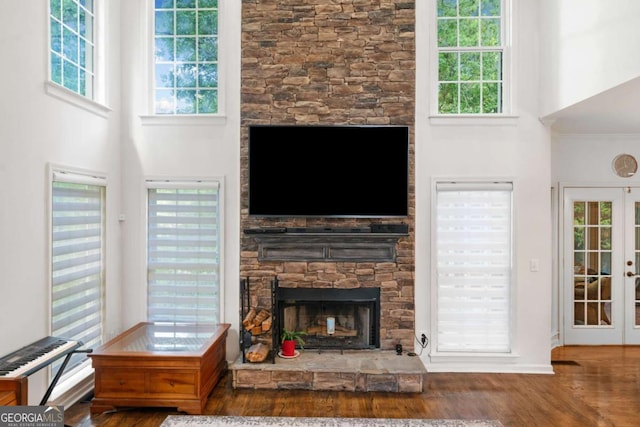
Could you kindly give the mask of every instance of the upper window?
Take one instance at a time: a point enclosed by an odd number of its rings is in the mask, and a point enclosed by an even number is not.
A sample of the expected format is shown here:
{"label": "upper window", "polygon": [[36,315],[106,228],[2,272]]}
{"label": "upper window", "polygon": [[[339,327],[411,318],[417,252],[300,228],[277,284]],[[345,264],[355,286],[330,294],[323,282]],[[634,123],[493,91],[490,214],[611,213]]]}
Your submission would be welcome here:
{"label": "upper window", "polygon": [[94,0],[50,0],[50,80],[72,91],[90,99],[94,99],[95,87],[94,54],[95,48],[94,42],[95,38],[94,25]]}
{"label": "upper window", "polygon": [[221,245],[220,232],[220,223],[219,188],[217,182],[201,183],[163,183],[149,182],[148,197],[147,269],[148,291],[148,320],[156,322],[191,323],[217,323],[220,319],[220,249]]}
{"label": "upper window", "polygon": [[437,114],[499,114],[504,112],[505,90],[504,86],[505,52],[505,7],[502,0],[437,0],[437,91],[438,95]]}
{"label": "upper window", "polygon": [[155,0],[154,27],[154,114],[213,114],[218,112],[218,0]]}

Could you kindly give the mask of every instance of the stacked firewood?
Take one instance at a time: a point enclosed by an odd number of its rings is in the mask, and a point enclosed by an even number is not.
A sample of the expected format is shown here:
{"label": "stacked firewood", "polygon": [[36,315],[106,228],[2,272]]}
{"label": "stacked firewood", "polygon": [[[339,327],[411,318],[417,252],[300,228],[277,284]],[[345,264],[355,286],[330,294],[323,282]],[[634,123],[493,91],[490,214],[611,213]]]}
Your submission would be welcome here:
{"label": "stacked firewood", "polygon": [[245,330],[250,332],[254,336],[262,334],[269,331],[272,325],[272,317],[270,312],[264,309],[257,310],[256,308],[251,308],[245,317],[242,323]]}
{"label": "stacked firewood", "polygon": [[[272,324],[272,317],[270,312],[264,309],[251,308],[244,318],[242,323],[245,330],[250,332],[252,336],[260,335],[271,330]],[[269,347],[262,343],[255,343],[247,350],[246,359],[250,362],[261,362],[265,360],[269,353]]]}

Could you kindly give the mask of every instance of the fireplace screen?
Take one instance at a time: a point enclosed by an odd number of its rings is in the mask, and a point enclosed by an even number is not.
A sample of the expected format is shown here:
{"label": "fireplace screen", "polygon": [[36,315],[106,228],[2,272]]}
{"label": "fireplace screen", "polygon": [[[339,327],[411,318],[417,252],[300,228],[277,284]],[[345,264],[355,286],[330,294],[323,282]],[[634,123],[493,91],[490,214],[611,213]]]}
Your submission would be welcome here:
{"label": "fireplace screen", "polygon": [[379,297],[380,293],[378,288],[349,289],[314,289],[280,288],[278,302],[280,314],[280,327],[289,330],[306,332],[305,341],[305,348],[365,349],[370,348],[379,348]]}

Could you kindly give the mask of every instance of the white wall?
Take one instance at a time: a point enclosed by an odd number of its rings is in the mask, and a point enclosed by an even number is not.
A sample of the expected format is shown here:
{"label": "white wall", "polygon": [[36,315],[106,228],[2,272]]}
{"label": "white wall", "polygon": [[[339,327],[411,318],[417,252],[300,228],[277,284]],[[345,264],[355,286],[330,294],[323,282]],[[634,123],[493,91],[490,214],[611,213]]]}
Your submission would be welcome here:
{"label": "white wall", "polygon": [[640,27],[637,20],[640,15],[640,3],[636,0],[619,0],[612,2],[597,0],[541,0],[541,30],[542,61],[541,116],[546,116],[632,79],[640,76],[640,55],[634,54],[640,50]]}
{"label": "white wall", "polygon": [[[106,296],[109,309],[105,320],[110,329],[120,329],[120,264],[119,260],[120,232],[116,214],[120,210],[119,125],[119,1],[109,1],[107,9],[108,26],[106,30],[108,51],[104,53],[108,70],[108,103],[114,110],[105,118],[46,94],[44,84],[48,77],[47,1],[3,1],[0,17],[2,64],[0,82],[3,101],[0,105],[0,175],[2,179],[0,205],[0,356],[50,334],[50,292],[48,250],[50,235],[48,224],[49,213],[48,198],[50,184],[47,173],[48,163],[106,173],[109,179],[107,201],[107,285]],[[46,390],[47,382],[43,371],[29,378],[29,404],[37,404]]]}
{"label": "white wall", "polygon": [[[604,134],[593,135],[579,134],[571,135],[554,135],[552,141],[552,161],[551,165],[552,179],[558,199],[556,210],[560,209],[563,194],[560,193],[562,185],[571,186],[606,186],[623,188],[629,186],[640,186],[640,174],[627,178],[621,178],[615,174],[612,165],[615,156],[622,153],[628,153],[640,159],[640,135]],[[563,253],[560,249],[563,241],[558,236],[555,250],[558,255],[558,269],[555,273],[553,292],[554,304],[558,313],[555,317],[555,323],[551,326],[559,346],[563,344],[562,324],[563,308],[560,303],[561,298],[563,270],[561,270]],[[562,212],[556,212],[557,217],[562,219]]]}
{"label": "white wall", "polygon": [[[145,177],[224,177],[224,185],[224,305],[224,321],[232,324],[233,333],[228,342],[228,360],[237,354],[239,256],[240,56],[240,1],[222,2],[221,54],[225,92],[224,118],[207,125],[145,125],[139,116],[147,114],[147,38],[148,0],[108,0],[109,24],[107,33],[108,103],[113,109],[106,119],[46,95],[42,87],[47,75],[46,2],[13,0],[4,3],[0,21],[3,63],[1,83],[5,101],[0,106],[0,177],[5,179],[0,196],[0,355],[49,334],[49,294],[46,166],[48,162],[107,173],[110,179],[107,220],[107,333],[109,337],[146,318],[145,225]],[[418,96],[416,126],[417,179],[416,268],[416,327],[431,332],[430,195],[432,180],[439,177],[514,178],[516,185],[516,269],[514,334],[517,357],[511,364],[476,365],[474,370],[544,371],[549,367],[550,295],[550,152],[547,132],[538,121],[537,47],[537,1],[518,1],[516,54],[518,118],[508,125],[486,126],[433,126],[428,119],[428,23],[422,18],[417,29]],[[37,402],[47,386],[43,374],[30,378],[31,401]],[[529,272],[529,259],[541,259],[540,272]],[[422,17],[429,2],[417,1],[416,8]],[[471,366],[458,364],[444,368],[465,370]],[[124,213],[127,219],[119,224],[117,214]],[[430,363],[425,351],[423,361]]]}
{"label": "white wall", "polygon": [[[514,11],[514,67],[516,111],[517,118],[497,121],[489,119],[472,121],[461,119],[450,119],[450,125],[429,120],[428,49],[429,29],[424,21],[419,20],[416,30],[417,50],[416,185],[416,329],[428,331],[429,338],[433,339],[436,325],[432,322],[434,307],[430,298],[435,285],[431,278],[431,184],[435,178],[514,179],[515,239],[515,269],[513,335],[513,358],[461,359],[435,360],[424,352],[422,358],[430,371],[551,372],[550,362],[551,276],[550,138],[547,131],[538,120],[538,25],[538,1],[515,1],[517,7]],[[427,6],[432,2],[416,2],[417,16],[428,16]],[[540,259],[540,270],[534,273],[529,270],[530,259]]]}
{"label": "white wall", "polygon": [[122,55],[123,95],[122,139],[123,213],[127,216],[122,226],[127,243],[122,247],[123,265],[123,327],[127,328],[146,319],[146,262],[145,255],[146,197],[145,178],[222,178],[224,187],[224,244],[222,256],[223,285],[225,289],[223,321],[232,325],[228,341],[227,358],[232,361],[238,353],[237,329],[239,312],[239,233],[240,203],[239,199],[240,131],[240,38],[241,1],[220,1],[220,63],[225,65],[220,71],[224,94],[220,118],[189,121],[171,117],[151,124],[140,117],[149,114],[147,92],[149,81],[149,68],[150,54],[148,49],[149,21],[153,2],[148,0],[122,2]]}
{"label": "white wall", "polygon": [[575,135],[554,135],[552,146],[552,180],[555,184],[610,185],[619,187],[636,186],[640,184],[640,173],[628,178],[622,178],[615,175],[612,165],[615,157],[622,153],[629,153],[640,159],[640,135]]}

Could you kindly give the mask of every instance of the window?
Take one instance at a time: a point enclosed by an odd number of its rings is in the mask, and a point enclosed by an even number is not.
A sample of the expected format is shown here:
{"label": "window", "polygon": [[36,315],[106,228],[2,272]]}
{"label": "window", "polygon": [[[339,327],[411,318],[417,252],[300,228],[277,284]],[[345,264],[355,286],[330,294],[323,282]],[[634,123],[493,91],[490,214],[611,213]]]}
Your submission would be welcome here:
{"label": "window", "polygon": [[218,0],[155,0],[154,22],[154,114],[213,114],[218,112]]}
{"label": "window", "polygon": [[437,352],[462,352],[507,353],[511,348],[510,328],[512,265],[512,183],[438,183],[436,189],[437,193],[436,222],[436,246],[437,310]]}
{"label": "window", "polygon": [[90,99],[94,98],[95,85],[94,62],[95,41],[94,24],[94,0],[50,0],[50,80],[72,91]]}
{"label": "window", "polygon": [[[103,179],[65,173],[54,172],[52,184],[51,226],[52,316],[51,335],[81,341],[88,348],[94,348],[102,344],[103,328],[103,298],[105,279],[104,248],[105,222],[105,199],[106,187]],[[88,360],[83,353],[72,357],[71,361],[65,370],[66,372]]]}
{"label": "window", "polygon": [[148,191],[148,252],[147,256],[148,272],[148,320],[181,323],[218,323],[220,315],[220,245],[219,186],[215,182],[204,183],[162,184],[150,181]]}
{"label": "window", "polygon": [[505,102],[505,23],[505,3],[500,0],[437,0],[437,101],[437,114],[498,114],[504,112]]}

